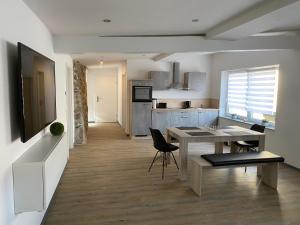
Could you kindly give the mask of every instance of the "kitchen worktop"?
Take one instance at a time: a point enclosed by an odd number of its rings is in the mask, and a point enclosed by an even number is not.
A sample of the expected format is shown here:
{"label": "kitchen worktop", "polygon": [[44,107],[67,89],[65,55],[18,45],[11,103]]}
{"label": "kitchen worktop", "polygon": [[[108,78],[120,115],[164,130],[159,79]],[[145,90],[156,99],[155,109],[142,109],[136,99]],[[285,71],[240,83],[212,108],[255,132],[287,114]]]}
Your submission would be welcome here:
{"label": "kitchen worktop", "polygon": [[152,109],[153,112],[161,112],[176,111],[180,112],[191,111],[217,111],[220,109],[212,108],[185,108],[187,109],[179,108],[155,108],[157,109]]}

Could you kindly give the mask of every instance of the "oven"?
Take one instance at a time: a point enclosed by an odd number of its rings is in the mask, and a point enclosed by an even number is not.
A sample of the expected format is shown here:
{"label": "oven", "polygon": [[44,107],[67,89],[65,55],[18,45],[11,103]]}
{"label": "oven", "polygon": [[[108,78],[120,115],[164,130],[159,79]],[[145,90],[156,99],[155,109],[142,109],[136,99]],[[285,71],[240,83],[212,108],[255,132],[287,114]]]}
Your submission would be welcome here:
{"label": "oven", "polygon": [[133,86],[132,89],[132,102],[152,102],[152,86]]}

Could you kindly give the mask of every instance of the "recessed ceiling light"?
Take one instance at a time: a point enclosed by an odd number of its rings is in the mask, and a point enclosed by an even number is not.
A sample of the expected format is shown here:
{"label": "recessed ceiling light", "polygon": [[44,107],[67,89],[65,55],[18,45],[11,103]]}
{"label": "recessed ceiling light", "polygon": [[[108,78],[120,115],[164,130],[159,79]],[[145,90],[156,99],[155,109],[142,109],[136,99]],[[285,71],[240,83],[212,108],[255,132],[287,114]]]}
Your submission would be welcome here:
{"label": "recessed ceiling light", "polygon": [[103,22],[108,23],[112,22],[111,21],[110,19],[103,19]]}
{"label": "recessed ceiling light", "polygon": [[192,19],[192,22],[199,22],[199,19]]}
{"label": "recessed ceiling light", "polygon": [[105,64],[104,63],[101,59],[100,64],[101,65]]}

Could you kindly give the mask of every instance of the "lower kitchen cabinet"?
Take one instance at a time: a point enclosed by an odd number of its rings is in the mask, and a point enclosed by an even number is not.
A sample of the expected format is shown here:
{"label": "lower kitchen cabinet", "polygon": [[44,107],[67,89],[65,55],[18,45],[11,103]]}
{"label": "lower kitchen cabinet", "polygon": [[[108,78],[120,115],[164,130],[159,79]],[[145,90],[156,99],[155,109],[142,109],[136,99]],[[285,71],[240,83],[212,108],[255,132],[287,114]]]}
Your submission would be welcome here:
{"label": "lower kitchen cabinet", "polygon": [[152,111],[152,128],[157,129],[158,129],[164,134],[166,133],[166,129],[169,127],[180,127],[184,126],[187,127],[209,126],[216,123],[218,116],[218,111],[216,110],[187,110],[185,111],[181,110],[175,111],[177,110],[155,111],[156,110]]}
{"label": "lower kitchen cabinet", "polygon": [[205,110],[203,111],[198,111],[198,126],[210,126],[216,124],[219,112],[216,110]]}
{"label": "lower kitchen cabinet", "polygon": [[198,120],[196,111],[182,111],[180,112],[172,112],[171,122],[171,126],[173,127],[190,126],[197,126]]}
{"label": "lower kitchen cabinet", "polygon": [[157,112],[153,111],[152,114],[152,128],[157,129],[158,129],[164,134],[166,133],[166,129],[167,127],[171,127],[171,112]]}

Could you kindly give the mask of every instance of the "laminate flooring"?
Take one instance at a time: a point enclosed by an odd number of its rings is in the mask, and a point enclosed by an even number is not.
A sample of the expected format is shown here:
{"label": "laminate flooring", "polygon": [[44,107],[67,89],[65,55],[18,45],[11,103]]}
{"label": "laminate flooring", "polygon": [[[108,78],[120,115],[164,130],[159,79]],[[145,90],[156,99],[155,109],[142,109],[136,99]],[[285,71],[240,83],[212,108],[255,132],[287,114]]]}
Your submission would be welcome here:
{"label": "laminate flooring", "polygon": [[[87,144],[75,147],[70,153],[70,157],[66,169],[49,208],[45,221],[45,225],[117,225],[121,224],[132,225],[240,225],[279,225],[283,224],[300,225],[300,171],[285,165],[280,165],[278,191],[274,190],[262,184],[257,176],[255,167],[249,167],[246,174],[243,168],[239,168],[212,170],[206,175],[203,190],[203,196],[199,198],[188,186],[188,182],[183,182],[178,179],[178,172],[173,162],[165,169],[165,179],[161,180],[161,162],[157,161],[149,174],[147,170],[155,153],[151,139],[142,139],[130,140],[117,124],[107,123],[109,124],[95,124],[89,128]],[[205,153],[213,153],[214,145],[207,143],[201,144],[190,144],[189,155],[199,155]],[[178,160],[178,151],[174,155]]]}

